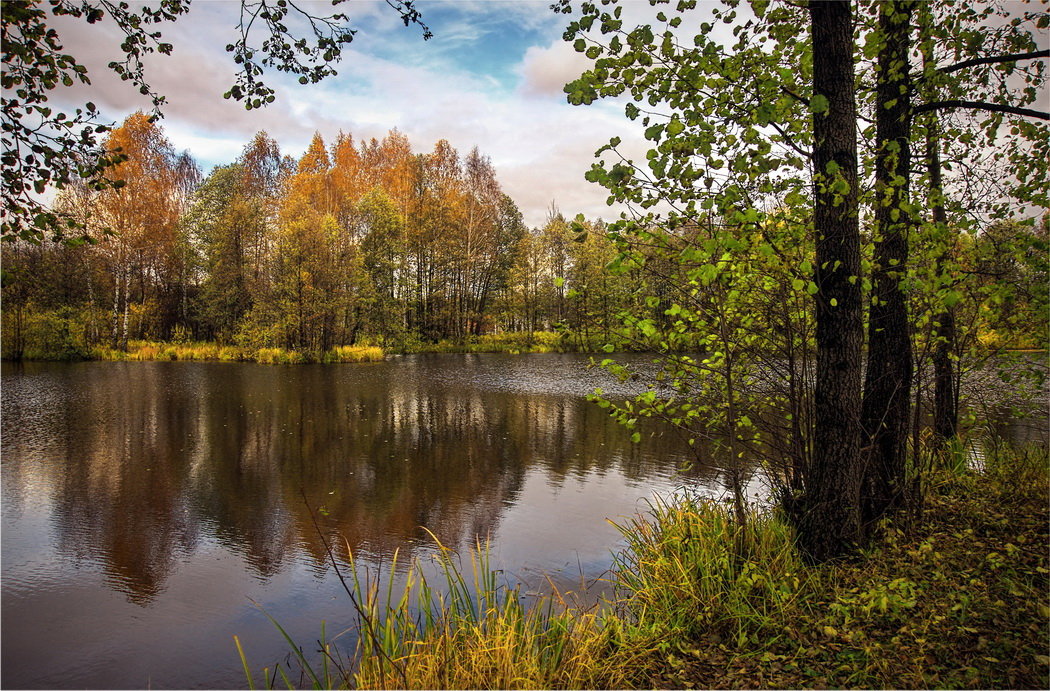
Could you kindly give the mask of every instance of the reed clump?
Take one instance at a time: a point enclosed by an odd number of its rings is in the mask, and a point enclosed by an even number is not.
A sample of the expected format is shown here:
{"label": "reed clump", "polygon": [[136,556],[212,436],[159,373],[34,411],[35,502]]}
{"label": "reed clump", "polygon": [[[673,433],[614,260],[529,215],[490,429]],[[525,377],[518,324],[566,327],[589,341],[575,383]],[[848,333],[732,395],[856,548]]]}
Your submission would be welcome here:
{"label": "reed clump", "polygon": [[[434,583],[419,562],[412,565],[405,587],[395,593],[392,575],[383,585],[364,576],[350,555],[351,574],[344,582],[359,617],[357,648],[345,661],[325,642],[322,647],[325,668],[297,654],[298,670],[264,669],[263,679],[289,673],[311,681],[315,687],[386,688],[628,688],[649,686],[676,645],[697,635],[718,631],[761,630],[775,614],[770,608],[787,608],[800,589],[802,565],[792,551],[790,532],[776,520],[756,521],[746,529],[750,555],[742,561],[735,552],[741,541],[723,505],[693,496],[651,504],[649,515],[620,526],[630,548],[616,559],[615,598],[584,608],[555,591],[530,602],[491,565],[488,546],[478,545],[462,558],[435,539],[439,577]],[[289,639],[292,650],[302,650]]]}
{"label": "reed clump", "polygon": [[478,545],[469,553],[469,565],[462,564],[456,554],[439,543],[436,558],[440,573],[438,588],[428,581],[421,568],[414,569],[399,599],[395,602],[388,591],[382,608],[378,584],[361,583],[355,576],[354,589],[358,602],[364,603],[364,623],[359,642],[359,663],[353,674],[353,687],[362,688],[552,688],[581,685],[591,687],[620,687],[628,683],[621,668],[606,669],[601,663],[614,648],[610,636],[614,629],[606,626],[599,613],[573,611],[554,593],[535,605],[527,607],[519,587],[502,583],[499,573],[490,566],[487,546]]}
{"label": "reed clump", "polygon": [[659,641],[708,640],[731,641],[740,646],[753,639],[773,640],[784,634],[777,622],[797,605],[798,598],[808,591],[810,577],[795,546],[793,529],[772,512],[752,516],[746,525],[740,526],[724,504],[702,497],[687,494],[652,502],[648,513],[619,526],[628,547],[613,560],[621,602],[633,625],[648,637]]}
{"label": "reed clump", "polygon": [[302,364],[308,361],[306,356],[299,351],[276,348],[259,348],[254,354],[252,361],[262,364]]}
{"label": "reed clump", "polygon": [[[606,609],[574,609],[557,591],[528,606],[519,587],[504,582],[500,571],[491,568],[488,545],[475,545],[465,560],[436,540],[437,581],[427,575],[422,562],[416,561],[408,572],[407,583],[398,591],[393,586],[398,561],[396,551],[385,581],[363,576],[350,556],[351,573],[343,582],[359,618],[356,651],[351,657],[343,656],[322,632],[318,659],[311,660],[276,620],[270,619],[288,642],[296,663],[291,667],[263,668],[260,685],[272,687],[277,679],[292,689],[298,679],[315,688],[428,689],[459,688],[624,688],[639,682],[635,667],[627,663],[618,619]],[[237,646],[250,688],[255,688],[256,680],[238,640]]]}

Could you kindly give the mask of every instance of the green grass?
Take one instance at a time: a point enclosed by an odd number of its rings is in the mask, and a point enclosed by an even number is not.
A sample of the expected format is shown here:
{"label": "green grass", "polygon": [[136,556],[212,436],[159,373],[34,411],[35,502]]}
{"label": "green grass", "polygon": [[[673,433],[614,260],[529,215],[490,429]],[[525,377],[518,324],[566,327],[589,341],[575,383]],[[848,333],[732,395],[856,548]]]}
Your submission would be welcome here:
{"label": "green grass", "polygon": [[[797,590],[791,598],[777,597],[775,590],[757,594],[767,614],[739,609],[717,629],[677,637],[676,650],[658,663],[653,686],[813,688],[1046,688],[1050,680],[1050,604],[1048,600],[1048,477],[1046,449],[1013,450],[1001,446],[988,455],[983,472],[942,472],[933,477],[923,516],[906,530],[893,527],[858,560],[803,569]],[[780,572],[767,560],[769,573]],[[676,609],[671,602],[662,617]],[[734,638],[733,630],[749,635]]]}
{"label": "green grass", "polygon": [[622,333],[594,334],[586,337],[580,333],[549,331],[494,333],[467,337],[462,340],[441,340],[435,343],[424,343],[419,340],[403,345],[400,352],[453,353],[505,353],[512,354],[535,353],[566,353],[573,352],[590,353],[633,350],[637,344]]}
{"label": "green grass", "polygon": [[24,360],[86,360],[137,361],[175,360],[182,361],[237,361],[279,364],[358,362],[381,360],[386,352],[417,353],[500,353],[513,354],[536,353],[599,352],[604,344],[594,339],[588,344],[560,332],[546,331],[488,334],[469,337],[461,341],[444,340],[429,344],[415,339],[379,347],[374,345],[339,346],[320,354],[280,348],[259,348],[243,346],[221,346],[214,342],[163,342],[140,340],[129,341],[127,352],[104,345],[87,346],[81,332],[57,318],[47,321],[37,320],[45,326],[36,325],[22,355]]}
{"label": "green grass", "polygon": [[[103,345],[43,349],[35,346],[25,352],[23,358],[29,360],[54,360],[87,359],[114,361],[208,361],[255,362],[268,364],[337,363],[378,361],[383,359],[385,350],[375,345],[339,346],[320,354],[280,348],[257,348],[237,346],[221,346],[214,342],[196,342],[174,343],[138,340],[131,340],[126,352]],[[459,342],[444,340],[429,345],[417,341],[395,350],[400,352],[443,353],[506,353],[511,354],[532,353],[570,352],[575,349],[561,334],[554,332],[487,334]]]}
{"label": "green grass", "polygon": [[725,505],[690,495],[653,503],[648,514],[620,526],[628,548],[614,560],[623,609],[640,634],[657,642],[659,648],[673,647],[683,640],[717,639],[743,646],[753,639],[774,640],[783,634],[776,622],[797,605],[810,577],[795,548],[793,530],[771,513],[752,516],[746,526],[739,527]]}

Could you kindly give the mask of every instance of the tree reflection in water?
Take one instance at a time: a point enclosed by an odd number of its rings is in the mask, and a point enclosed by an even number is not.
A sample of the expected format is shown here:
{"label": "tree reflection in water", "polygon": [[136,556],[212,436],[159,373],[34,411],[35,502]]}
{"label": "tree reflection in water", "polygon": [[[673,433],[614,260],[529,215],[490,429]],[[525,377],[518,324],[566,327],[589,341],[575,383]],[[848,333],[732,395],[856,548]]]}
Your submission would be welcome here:
{"label": "tree reflection in water", "polygon": [[[540,470],[551,485],[613,468],[642,484],[654,473],[665,475],[687,458],[684,450],[657,436],[637,446],[600,409],[582,399],[595,376],[578,356],[466,356],[415,356],[366,365],[273,367],[222,363],[83,363],[75,365],[25,365],[5,379],[4,442],[4,497],[40,491],[41,475],[54,502],[53,519],[60,554],[101,563],[110,585],[143,606],[158,595],[175,565],[204,541],[217,543],[242,556],[246,567],[262,580],[277,574],[289,560],[305,554],[323,574],[327,554],[301,495],[305,493],[327,538],[344,560],[347,548],[374,560],[399,549],[403,567],[419,547],[430,548],[424,525],[448,545],[462,547],[495,533],[505,508],[514,505],[528,470]],[[15,489],[33,477],[32,488]],[[691,473],[711,476],[712,468]]]}

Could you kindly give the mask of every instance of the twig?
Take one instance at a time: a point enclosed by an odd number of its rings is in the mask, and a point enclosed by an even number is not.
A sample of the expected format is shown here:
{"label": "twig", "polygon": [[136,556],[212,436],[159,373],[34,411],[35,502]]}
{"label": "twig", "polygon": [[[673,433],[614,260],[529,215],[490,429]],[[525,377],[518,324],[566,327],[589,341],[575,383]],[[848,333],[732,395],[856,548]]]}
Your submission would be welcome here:
{"label": "twig", "polygon": [[308,501],[304,488],[300,487],[300,492],[313,524],[320,538],[341,585],[349,597],[368,633],[374,646],[399,674],[404,687],[408,686],[407,676],[404,670],[393,660],[380,643],[373,627],[371,619],[366,613],[349,587],[341,572],[334,554],[317,521],[313,510]]}

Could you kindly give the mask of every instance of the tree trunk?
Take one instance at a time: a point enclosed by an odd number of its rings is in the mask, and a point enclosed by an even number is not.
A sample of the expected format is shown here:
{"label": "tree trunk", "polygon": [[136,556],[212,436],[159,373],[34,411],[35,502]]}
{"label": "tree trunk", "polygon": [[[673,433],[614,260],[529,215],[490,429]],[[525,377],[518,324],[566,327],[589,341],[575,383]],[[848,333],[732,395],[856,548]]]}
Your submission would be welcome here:
{"label": "tree trunk", "polygon": [[911,84],[909,72],[910,18],[914,4],[913,0],[896,0],[879,4],[882,45],[879,53],[876,98],[875,246],[868,334],[868,354],[862,413],[865,455],[863,517],[867,526],[906,505],[905,460],[910,420],[910,388],[913,368],[906,297],[902,288],[908,260],[910,141],[911,118],[910,107]]}
{"label": "tree trunk", "polygon": [[[863,337],[857,166],[856,115],[852,13],[849,1],[815,2],[809,4],[814,49],[813,62],[813,93],[827,98],[827,110],[814,113],[814,148],[815,192],[814,229],[816,237],[816,366],[814,455],[806,474],[803,496],[790,506],[799,529],[799,544],[813,560],[826,560],[852,551],[861,539],[859,504],[861,475],[860,454],[860,413],[861,351]],[[835,182],[843,181],[849,188],[835,190]]]}
{"label": "tree trunk", "polygon": [[88,316],[87,333],[89,344],[93,346],[97,344],[98,340],[98,329],[95,317],[95,299],[92,276],[88,268],[85,273],[88,297]]}
{"label": "tree trunk", "polygon": [[[945,305],[934,318],[934,340],[932,350],[932,358],[934,373],[934,404],[932,429],[935,443],[943,449],[957,434],[958,418],[958,402],[957,363],[951,359],[957,348],[957,333],[954,307]],[[954,259],[956,244],[955,234],[949,227],[945,204],[940,155],[941,141],[940,120],[935,110],[926,115],[925,159],[928,181],[927,199],[936,233],[942,244],[936,256],[935,276],[943,287],[949,263]],[[923,33],[922,48],[924,69],[934,65],[933,42]],[[924,6],[919,16],[920,31],[927,32],[932,25],[933,19],[930,6]],[[928,103],[937,100],[937,94],[930,88],[926,88],[923,97]]]}
{"label": "tree trunk", "polygon": [[119,347],[121,351],[127,352],[128,348],[129,332],[130,289],[130,272],[125,270],[124,274],[123,305],[123,315]]}
{"label": "tree trunk", "polygon": [[114,275],[114,295],[112,308],[111,325],[110,345],[115,350],[119,347],[120,304],[120,296],[122,280],[122,276],[118,268]]}
{"label": "tree trunk", "polygon": [[[934,369],[934,402],[933,431],[935,436],[943,445],[957,435],[958,415],[955,379],[955,366],[951,357],[957,345],[954,308],[946,306],[935,318],[937,332],[932,354]],[[936,114],[930,113],[926,146],[927,167],[929,182],[929,195],[933,221],[939,233],[943,234],[945,244],[937,256],[936,267],[938,276],[943,275],[953,247],[953,237],[948,225],[947,215],[944,205],[940,157],[939,123]]]}

